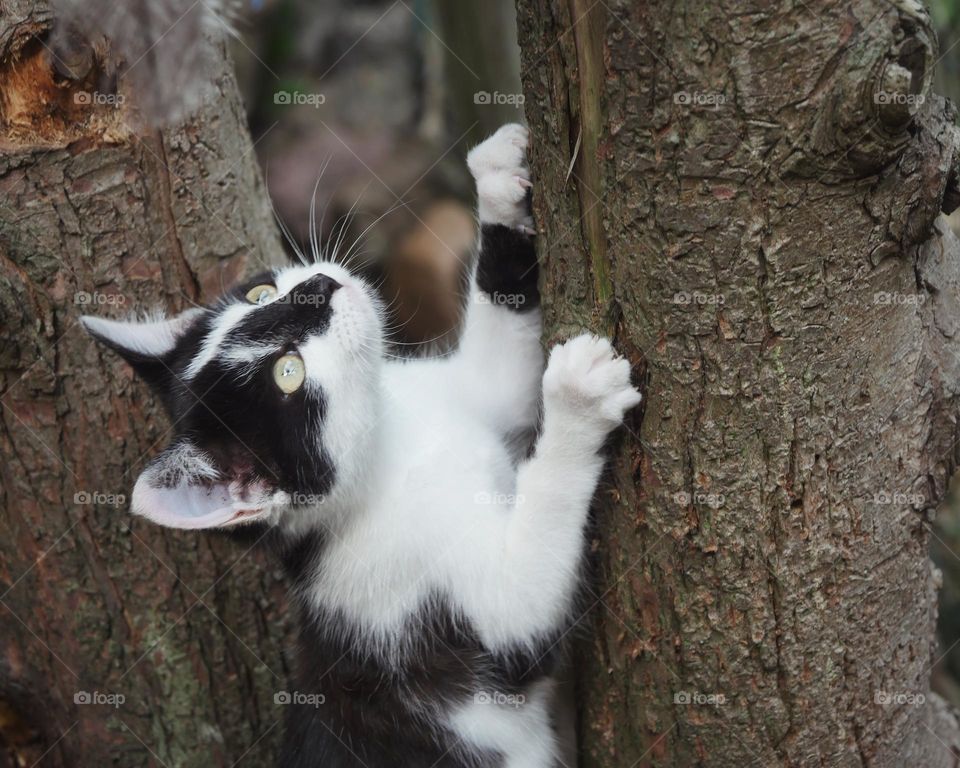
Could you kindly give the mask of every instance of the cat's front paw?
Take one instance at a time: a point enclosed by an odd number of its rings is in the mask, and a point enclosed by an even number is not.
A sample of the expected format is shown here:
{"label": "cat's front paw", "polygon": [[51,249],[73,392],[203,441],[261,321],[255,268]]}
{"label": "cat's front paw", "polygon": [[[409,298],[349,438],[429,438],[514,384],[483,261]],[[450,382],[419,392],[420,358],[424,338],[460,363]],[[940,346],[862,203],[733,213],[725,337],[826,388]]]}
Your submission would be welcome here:
{"label": "cat's front paw", "polygon": [[585,430],[601,440],[621,423],[625,413],[640,402],[641,396],[631,383],[629,362],[616,354],[609,340],[588,333],[553,347],[543,379],[545,413],[549,416],[551,409],[566,418],[582,423]]}
{"label": "cat's front paw", "polygon": [[533,235],[534,229],[527,202],[527,191],[531,186],[529,170],[526,163],[526,151],[529,139],[527,127],[514,123],[502,126],[491,136],[468,153],[467,164],[476,181],[478,197],[478,215],[482,224],[501,224]]}

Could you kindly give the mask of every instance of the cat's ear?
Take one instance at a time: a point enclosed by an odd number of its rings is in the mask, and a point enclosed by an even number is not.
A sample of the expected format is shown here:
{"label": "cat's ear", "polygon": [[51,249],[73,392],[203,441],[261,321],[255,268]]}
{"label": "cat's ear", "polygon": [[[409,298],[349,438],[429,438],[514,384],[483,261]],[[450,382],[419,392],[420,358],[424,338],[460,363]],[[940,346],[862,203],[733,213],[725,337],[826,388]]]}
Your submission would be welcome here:
{"label": "cat's ear", "polygon": [[82,325],[89,334],[125,359],[140,376],[155,386],[160,384],[170,372],[162,359],[175,349],[180,338],[204,313],[203,309],[195,308],[186,311],[172,318],[143,321],[120,321],[92,316],[84,316],[80,318]]}
{"label": "cat's ear", "polygon": [[201,529],[229,527],[269,518],[278,495],[260,480],[226,477],[214,466],[206,455],[188,440],[181,439],[170,446],[148,464],[136,482],[132,495],[131,508],[134,513],[162,526],[183,529]]}

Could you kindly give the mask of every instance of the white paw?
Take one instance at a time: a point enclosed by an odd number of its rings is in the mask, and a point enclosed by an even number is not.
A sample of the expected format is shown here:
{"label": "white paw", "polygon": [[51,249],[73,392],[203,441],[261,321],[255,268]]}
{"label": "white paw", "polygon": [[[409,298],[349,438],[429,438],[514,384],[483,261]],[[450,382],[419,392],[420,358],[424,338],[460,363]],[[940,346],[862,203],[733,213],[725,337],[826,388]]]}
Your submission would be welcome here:
{"label": "white paw", "polygon": [[554,408],[581,420],[591,420],[603,428],[604,435],[622,422],[624,414],[640,402],[642,396],[631,384],[629,362],[616,354],[609,340],[585,333],[553,348],[543,379],[545,411]]}
{"label": "white paw", "polygon": [[526,164],[526,150],[529,139],[528,129],[520,124],[508,124],[503,126],[490,137],[470,151],[467,156],[467,164],[477,183],[478,201],[478,215],[482,223],[501,224],[533,233],[532,220],[527,211],[526,194],[531,185],[529,170]]}

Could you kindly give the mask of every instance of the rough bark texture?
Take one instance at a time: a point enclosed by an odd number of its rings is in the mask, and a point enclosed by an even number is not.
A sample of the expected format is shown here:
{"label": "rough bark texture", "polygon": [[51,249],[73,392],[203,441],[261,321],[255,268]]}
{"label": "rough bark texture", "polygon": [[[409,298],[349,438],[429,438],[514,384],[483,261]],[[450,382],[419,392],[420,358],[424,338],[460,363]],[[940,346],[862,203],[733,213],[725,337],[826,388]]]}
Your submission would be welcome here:
{"label": "rough bark texture", "polygon": [[683,3],[573,0],[518,0],[526,115],[530,124],[548,342],[590,328],[614,334],[645,379],[646,404],[616,448],[612,483],[598,503],[597,570],[586,662],[579,669],[583,766],[954,766],[960,744],[955,716],[929,689],[938,576],[928,559],[928,521],[957,462],[957,408],[960,391],[960,247],[934,220],[941,209],[956,207],[954,108],[927,91],[937,53],[925,9],[911,1]]}
{"label": "rough bark texture", "polygon": [[[170,427],[158,404],[121,361],[87,339],[77,322],[82,313],[118,316],[152,307],[175,311],[211,297],[243,271],[280,256],[233,78],[221,53],[217,101],[174,130],[153,131],[134,127],[133,93],[122,106],[86,102],[77,93],[103,92],[109,50],[48,51],[50,16],[41,3],[7,1],[0,6],[0,273],[2,415],[0,428],[0,765],[30,765],[45,754],[42,765],[103,766],[269,764],[281,730],[273,693],[285,687],[283,589],[277,573],[227,539],[170,532],[131,519],[125,500],[140,468],[166,441]],[[83,704],[83,692],[95,701],[122,694],[123,703]]]}

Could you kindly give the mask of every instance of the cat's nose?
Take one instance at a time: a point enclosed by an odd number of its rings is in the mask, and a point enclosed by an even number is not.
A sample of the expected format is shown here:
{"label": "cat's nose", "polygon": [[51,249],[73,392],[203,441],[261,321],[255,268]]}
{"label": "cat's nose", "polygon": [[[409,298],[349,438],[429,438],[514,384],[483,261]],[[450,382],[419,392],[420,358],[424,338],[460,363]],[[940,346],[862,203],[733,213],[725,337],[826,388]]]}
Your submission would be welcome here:
{"label": "cat's nose", "polygon": [[293,293],[299,294],[301,303],[304,299],[308,299],[310,303],[321,304],[326,304],[337,290],[342,287],[342,284],[327,275],[319,274],[300,284]]}

